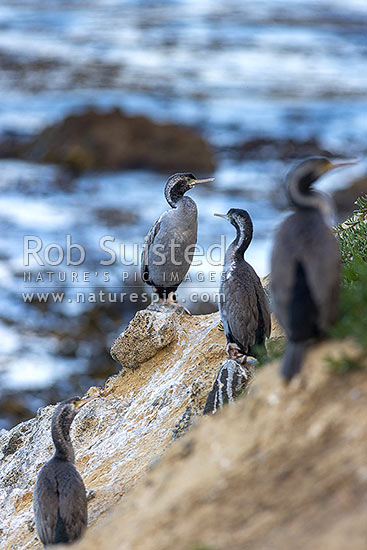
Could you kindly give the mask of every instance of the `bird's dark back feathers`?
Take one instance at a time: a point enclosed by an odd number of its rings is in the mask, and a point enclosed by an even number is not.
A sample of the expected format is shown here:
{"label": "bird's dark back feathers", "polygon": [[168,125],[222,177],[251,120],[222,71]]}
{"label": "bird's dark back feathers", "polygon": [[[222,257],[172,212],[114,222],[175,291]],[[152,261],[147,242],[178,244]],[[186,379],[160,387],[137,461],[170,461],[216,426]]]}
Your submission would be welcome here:
{"label": "bird's dark back feathers", "polygon": [[[299,341],[303,330],[308,338],[308,333],[314,337],[317,326],[317,334],[325,332],[336,317],[338,308],[340,260],[337,242],[329,227],[325,223],[320,212],[314,209],[310,209],[297,212],[291,215],[283,221],[276,235],[272,253],[271,268],[271,282],[275,313],[277,317],[287,334],[288,338],[291,338],[293,327]],[[306,313],[309,320],[306,323],[307,329],[301,326],[305,323]]]}
{"label": "bird's dark back feathers", "polygon": [[289,313],[290,339],[295,342],[300,341],[304,341],[319,336],[318,319],[318,309],[313,298],[308,284],[305,270],[301,261],[296,261],[295,269],[294,284],[289,304]]}
{"label": "bird's dark back feathers", "polygon": [[56,544],[61,543],[65,543],[69,542],[69,539],[65,523],[63,519],[60,514],[60,510],[58,508],[58,512],[56,525],[54,543]]}
{"label": "bird's dark back feathers", "polygon": [[253,268],[242,258],[238,258],[235,264],[225,269],[220,289],[220,311],[228,343],[233,342],[238,346],[242,353],[258,355],[260,348],[264,347],[265,337],[270,335],[271,322],[268,301],[259,278]]}
{"label": "bird's dark back feathers", "polygon": [[34,508],[36,527],[39,536],[44,545],[73,541],[79,538],[87,526],[87,503],[84,483],[78,471],[72,463],[54,457],[42,467],[38,475],[34,491]]}

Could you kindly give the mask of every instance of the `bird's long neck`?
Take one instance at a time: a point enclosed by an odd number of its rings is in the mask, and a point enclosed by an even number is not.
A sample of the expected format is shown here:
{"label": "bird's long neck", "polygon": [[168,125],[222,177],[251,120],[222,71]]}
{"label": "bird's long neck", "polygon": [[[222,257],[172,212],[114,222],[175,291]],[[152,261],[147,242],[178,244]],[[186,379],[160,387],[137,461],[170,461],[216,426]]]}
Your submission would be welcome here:
{"label": "bird's long neck", "polygon": [[165,197],[167,202],[171,207],[172,208],[177,208],[179,204],[184,198],[184,196],[181,191],[174,186],[174,187],[165,189]]}
{"label": "bird's long neck", "polygon": [[334,214],[334,210],[332,202],[327,195],[315,190],[311,187],[315,180],[307,174],[301,178],[291,177],[291,178],[288,184],[288,194],[291,204],[298,209],[314,209],[320,212],[327,224],[330,225],[333,219]]}
{"label": "bird's long neck", "polygon": [[316,180],[312,173],[306,173],[301,177],[297,177],[297,173],[292,175],[288,183],[288,194],[291,204],[297,208],[314,208],[324,213],[325,209],[329,207],[329,202],[324,194],[314,190],[312,187]]}
{"label": "bird's long neck", "polygon": [[177,215],[184,217],[184,218],[188,216],[197,215],[197,208],[196,204],[194,200],[187,196],[183,196],[175,203],[174,207],[171,203],[172,208],[175,208],[178,213]]}
{"label": "bird's long neck", "polygon": [[70,432],[71,421],[63,421],[63,417],[58,417],[52,420],[52,428],[51,432],[55,448],[55,452],[54,456],[58,459],[68,461],[73,463],[75,459],[74,451],[69,432]]}
{"label": "bird's long neck", "polygon": [[251,242],[253,234],[253,226],[251,221],[249,219],[244,223],[238,224],[236,223],[235,225],[237,232],[236,238],[234,240],[231,244],[228,249],[228,258],[230,261],[236,258],[243,258],[244,254]]}
{"label": "bird's long neck", "polygon": [[191,197],[187,196],[183,196],[179,201],[177,205],[177,207],[186,212],[197,212],[197,207],[195,202]]}

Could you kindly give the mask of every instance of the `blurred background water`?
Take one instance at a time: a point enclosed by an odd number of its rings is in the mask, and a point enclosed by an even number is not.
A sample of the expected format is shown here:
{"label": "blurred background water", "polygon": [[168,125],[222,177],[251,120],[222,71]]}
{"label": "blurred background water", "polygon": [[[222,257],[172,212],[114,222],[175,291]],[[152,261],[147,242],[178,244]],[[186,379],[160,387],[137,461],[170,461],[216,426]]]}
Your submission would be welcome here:
{"label": "blurred background water", "polygon": [[[274,229],[284,215],[284,203],[279,186],[294,157],[326,150],[334,154],[363,159],[358,165],[327,177],[324,188],[332,191],[364,176],[367,121],[366,6],[363,0],[351,0],[347,3],[336,0],[229,0],[225,2],[193,1],[51,0],[47,3],[35,0],[3,0],[0,9],[0,139],[22,141],[38,133],[46,126],[90,107],[104,111],[118,107],[128,114],[143,114],[158,122],[171,122],[191,126],[211,144],[216,163],[214,184],[191,192],[199,207],[199,243],[204,247],[219,241],[220,233],[231,239],[234,228],[212,216],[213,212],[226,212],[231,206],[249,209],[255,228],[254,240],[246,256],[261,276],[268,272],[270,246]],[[0,427],[7,427],[33,414],[40,405],[84,391],[93,383],[100,383],[118,368],[108,356],[108,346],[142,304],[96,303],[76,304],[72,297],[78,283],[43,281],[33,285],[36,291],[58,290],[67,285],[64,303],[24,303],[22,295],[32,283],[24,281],[23,272],[48,271],[33,264],[25,269],[23,259],[23,235],[38,235],[46,244],[56,242],[64,246],[66,233],[87,250],[87,260],[77,271],[99,272],[90,283],[79,283],[87,293],[100,286],[117,292],[123,287],[119,263],[109,268],[111,280],[103,283],[99,237],[110,234],[129,247],[142,241],[151,224],[166,207],[162,189],[168,175],[149,169],[87,172],[77,175],[64,167],[13,158],[3,152],[0,156],[0,341]],[[212,311],[215,305],[201,304],[195,311]],[[185,285],[202,293],[206,283]],[[63,264],[52,271],[72,271]],[[132,284],[141,292],[140,281]],[[293,146],[297,154],[287,154]]]}

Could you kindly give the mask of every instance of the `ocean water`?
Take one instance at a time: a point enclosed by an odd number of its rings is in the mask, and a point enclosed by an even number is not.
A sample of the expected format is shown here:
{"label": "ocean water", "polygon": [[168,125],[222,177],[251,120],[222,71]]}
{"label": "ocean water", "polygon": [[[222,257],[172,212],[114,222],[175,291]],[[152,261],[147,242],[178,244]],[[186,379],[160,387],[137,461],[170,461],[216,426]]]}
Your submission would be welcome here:
{"label": "ocean water", "polygon": [[[214,145],[218,160],[214,183],[191,192],[199,207],[199,244],[205,249],[225,236],[228,244],[233,235],[233,227],[212,215],[236,207],[246,208],[253,217],[255,232],[247,257],[261,276],[268,273],[272,234],[285,214],[279,186],[290,165],[277,157],[260,160],[232,155],[233,148],[246,141],[259,138],[316,139],[322,147],[338,154],[362,159],[359,164],[326,177],[323,185],[328,191],[344,185],[367,170],[365,157],[367,121],[366,21],[367,9],[363,1],[262,0],[217,2],[177,1],[57,0],[49,1],[3,0],[0,7],[0,135],[29,135],[73,112],[92,106],[105,110],[117,106],[129,113],[143,113],[158,121],[170,121],[192,125]],[[0,400],[5,396],[23,395],[30,412],[50,398],[49,389],[55,388],[57,399],[72,390],[84,391],[89,386],[99,362],[107,363],[107,346],[132,315],[135,307],[102,309],[92,303],[75,303],[76,291],[88,293],[98,287],[117,292],[130,285],[122,273],[136,271],[120,262],[106,268],[99,263],[105,256],[98,245],[101,236],[115,236],[114,250],[123,242],[128,256],[166,206],[162,192],[167,175],[146,171],[132,171],[87,174],[72,180],[59,168],[10,159],[0,159],[0,337]],[[62,263],[54,269],[34,263],[24,266],[23,236],[36,234],[44,244],[57,243],[65,249],[66,234],[86,249],[87,257],[83,266],[75,269]],[[200,268],[191,269],[192,278],[181,291],[182,298],[194,289],[215,291],[217,280],[198,283],[197,271],[220,273],[220,265],[210,266],[206,260]],[[47,307],[24,303],[22,292],[64,291],[66,296],[62,303],[47,303]],[[105,211],[121,212],[123,216],[111,224]],[[33,281],[36,273],[43,272],[43,281]],[[4,427],[10,423],[0,406]],[[71,271],[78,273],[79,281],[71,281]],[[90,282],[82,280],[85,271],[90,273]],[[24,272],[33,274],[31,280],[24,280]],[[51,281],[44,272],[56,272]],[[110,281],[105,281],[104,272],[108,270]]]}

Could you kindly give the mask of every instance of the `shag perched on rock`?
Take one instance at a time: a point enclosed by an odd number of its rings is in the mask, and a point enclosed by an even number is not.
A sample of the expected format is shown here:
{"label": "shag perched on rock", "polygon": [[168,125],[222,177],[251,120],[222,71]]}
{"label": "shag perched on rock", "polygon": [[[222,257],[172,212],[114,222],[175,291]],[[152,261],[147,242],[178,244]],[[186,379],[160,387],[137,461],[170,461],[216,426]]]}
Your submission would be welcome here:
{"label": "shag perched on rock", "polygon": [[285,219],[278,230],[273,247],[271,263],[271,284],[276,316],[286,332],[288,342],[281,370],[282,377],[287,382],[301,370],[303,360],[308,343],[324,334],[337,317],[340,281],[340,257],[337,242],[330,228],[332,210],[332,204],[328,196],[314,190],[312,186],[320,176],[331,170],[355,162],[333,162],[323,157],[311,157],[299,164],[289,174],[286,181],[287,192],[290,204],[295,212]]}
{"label": "shag perched on rock", "polygon": [[230,209],[226,215],[214,214],[228,220],[236,228],[237,234],[235,239],[227,249],[220,287],[219,310],[227,340],[227,352],[230,358],[244,362],[249,354],[255,357],[266,352],[265,347],[265,338],[270,336],[271,324],[268,300],[259,278],[251,265],[246,262],[243,257],[252,239],[253,231],[253,224],[247,211],[240,209]]}
{"label": "shag perched on rock", "polygon": [[87,500],[85,487],[82,479],[74,464],[74,451],[69,433],[71,424],[76,415],[83,406],[96,396],[83,400],[77,397],[61,402],[54,413],[52,420],[52,437],[55,448],[55,452],[52,458],[43,466],[38,474],[34,490],[34,498],[33,503],[36,529],[39,537],[44,545],[72,542],[79,538],[87,527]]}
{"label": "shag perched on rock", "polygon": [[141,259],[141,274],[143,281],[152,286],[158,294],[160,299],[174,301],[174,293],[183,280],[191,265],[197,240],[197,207],[195,202],[184,194],[198,184],[214,181],[214,178],[197,180],[194,175],[189,173],[180,173],[170,176],[165,186],[165,197],[171,209],[164,212],[152,227],[145,238],[144,247]]}

